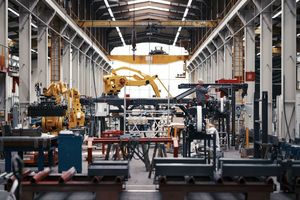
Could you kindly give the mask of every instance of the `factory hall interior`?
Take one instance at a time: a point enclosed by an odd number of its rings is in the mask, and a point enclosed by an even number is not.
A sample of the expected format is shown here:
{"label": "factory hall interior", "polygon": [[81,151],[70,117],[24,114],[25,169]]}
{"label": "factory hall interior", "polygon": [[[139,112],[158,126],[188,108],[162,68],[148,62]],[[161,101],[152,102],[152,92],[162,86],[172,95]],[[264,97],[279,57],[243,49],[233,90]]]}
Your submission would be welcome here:
{"label": "factory hall interior", "polygon": [[0,200],[300,200],[300,0],[0,0]]}

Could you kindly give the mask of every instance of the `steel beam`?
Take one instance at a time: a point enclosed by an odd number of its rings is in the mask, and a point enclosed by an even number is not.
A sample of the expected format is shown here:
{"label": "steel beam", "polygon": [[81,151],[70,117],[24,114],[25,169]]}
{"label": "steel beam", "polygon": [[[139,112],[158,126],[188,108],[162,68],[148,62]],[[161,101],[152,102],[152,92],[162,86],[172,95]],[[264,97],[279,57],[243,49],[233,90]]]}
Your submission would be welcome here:
{"label": "steel beam", "polygon": [[71,50],[73,50],[72,53],[72,87],[78,89],[79,89],[80,82],[80,78],[79,63],[79,58],[80,54],[78,50],[74,49]]}
{"label": "steel beam", "polygon": [[38,83],[40,83],[42,87],[42,88],[46,88],[49,84],[50,83],[49,79],[50,79],[49,73],[49,69],[48,62],[49,64],[48,55],[48,27],[42,24],[43,23],[38,23],[38,29],[37,48],[38,55],[37,57],[38,81]]}
{"label": "steel beam", "polygon": [[222,167],[222,176],[225,177],[232,177],[236,176],[251,177],[270,176],[279,176],[281,173],[281,166],[277,164],[265,164],[267,163],[259,164],[250,164],[246,163],[248,164],[223,164]]}
{"label": "steel beam", "polygon": [[[249,73],[255,73],[255,26],[254,22],[250,22],[245,28],[245,70],[246,74]],[[254,100],[255,84],[255,79],[253,80],[247,80],[247,78],[245,75],[246,79],[245,81],[248,85],[248,94],[245,98],[246,102],[246,106],[248,106],[250,111],[251,111],[250,115],[246,115],[245,122],[246,128],[247,126],[250,130],[254,128],[253,115],[254,111],[252,110],[254,109],[253,104]],[[252,14],[249,13],[245,14],[244,18],[246,22],[254,15]]]}
{"label": "steel beam", "polygon": [[141,26],[145,27],[150,26],[173,27],[188,27],[192,28],[207,27],[214,27],[217,25],[217,21],[211,20],[212,21],[205,20],[194,20],[192,21],[188,20],[184,21],[180,20],[157,21],[147,21],[149,20],[142,21],[122,20],[113,21],[103,20],[81,20],[77,22],[80,27],[95,27],[97,28],[102,27],[100,28],[109,27],[126,27]]}
{"label": "steel beam", "polygon": [[19,79],[19,83],[20,87],[19,88],[20,110],[20,122],[24,127],[29,126],[29,122],[26,112],[27,114],[27,107],[31,102],[31,97],[30,92],[32,87],[31,86],[31,30],[31,18],[32,20],[31,14],[24,9],[20,7],[19,14],[19,58],[20,68],[19,75],[20,73]]}
{"label": "steel beam", "polygon": [[[1,65],[3,64],[5,66],[2,66],[6,68],[8,64],[7,61],[8,60],[6,56],[8,56],[8,0],[0,0],[0,48],[3,55],[0,55],[2,60],[0,64]],[[8,87],[10,79],[7,73],[0,75],[0,112],[3,112],[5,121],[8,119],[7,116],[8,113],[10,108],[9,107],[7,100],[10,92]]]}
{"label": "steel beam", "polygon": [[224,57],[225,64],[224,75],[225,75],[224,78],[227,79],[232,79],[232,39],[230,39],[225,45],[224,50],[225,59]]}
{"label": "steel beam", "polygon": [[55,0],[44,0],[44,1],[49,7],[53,9],[60,18],[66,21],[73,30],[78,33],[79,36],[84,39],[86,43],[90,46],[107,62],[109,62],[109,61],[105,54],[100,50],[98,46],[94,45],[94,43],[87,34],[83,31],[63,9],[57,4]]}
{"label": "steel beam", "polygon": [[71,51],[71,47],[70,43],[69,43],[65,41],[63,50],[62,55],[62,67],[61,65],[62,71],[62,81],[68,85],[70,87],[72,85],[71,80],[71,65],[72,67],[71,58],[72,60]]}
{"label": "steel beam", "polygon": [[218,74],[217,78],[218,80],[224,78],[224,66],[225,68],[224,61],[224,47],[222,47],[218,49],[217,54],[217,60]]}
{"label": "steel beam", "polygon": [[212,56],[211,58],[212,62],[212,83],[216,82],[214,81],[217,80],[218,69],[217,62],[217,53],[215,52]]}
{"label": "steel beam", "polygon": [[85,92],[85,72],[86,72],[85,70],[86,66],[85,62],[86,60],[86,56],[82,53],[80,53],[79,62],[79,68],[80,74],[79,79],[80,77],[79,83],[80,87],[79,88],[79,92],[83,95],[87,94]]}
{"label": "steel beam", "polygon": [[279,119],[282,124],[283,124],[281,132],[285,135],[283,136],[289,135],[289,139],[299,138],[299,130],[300,122],[298,117],[296,122],[295,115],[300,116],[299,109],[296,109],[296,93],[300,95],[300,92],[296,90],[296,65],[297,61],[296,56],[297,52],[296,49],[297,19],[296,1],[292,0],[281,0],[282,4],[281,31],[282,35],[281,42],[282,40],[281,48],[282,56],[281,60],[282,74],[281,85],[282,89],[282,93],[284,101],[284,107],[285,115],[283,115],[283,119]]}
{"label": "steel beam", "polygon": [[159,163],[155,165],[155,176],[178,176],[176,177],[183,176],[208,176],[211,178],[213,178],[213,174],[214,168],[212,164],[191,164],[173,163],[169,163],[165,164]]}
{"label": "steel beam", "polygon": [[260,77],[264,77],[260,79],[260,92],[267,91],[268,93],[269,98],[268,103],[268,133],[272,135],[272,79],[272,26],[272,8],[271,6],[265,9],[264,9],[269,3],[270,5],[271,0],[264,0],[266,1],[261,1],[261,8],[265,10],[260,14],[260,25],[261,29],[260,40]]}
{"label": "steel beam", "polygon": [[132,55],[111,55],[107,57],[112,60],[116,60],[132,64],[150,64],[148,63],[155,64],[168,64],[173,62],[182,61],[180,60],[185,61],[189,59],[189,56],[179,55],[136,55],[134,60]]}
{"label": "steel beam", "polygon": [[198,56],[199,53],[203,51],[203,50],[219,33],[220,32],[225,28],[226,24],[234,18],[239,10],[245,6],[248,2],[248,0],[239,0],[231,10],[229,13],[219,24],[210,35],[202,44],[198,49],[193,55],[190,60],[190,61],[194,60],[196,56]]}
{"label": "steel beam", "polygon": [[86,58],[85,69],[85,95],[90,96],[91,96],[90,89],[91,83],[90,85],[91,78],[90,74],[92,73],[90,73],[91,67],[91,60],[88,58]]}

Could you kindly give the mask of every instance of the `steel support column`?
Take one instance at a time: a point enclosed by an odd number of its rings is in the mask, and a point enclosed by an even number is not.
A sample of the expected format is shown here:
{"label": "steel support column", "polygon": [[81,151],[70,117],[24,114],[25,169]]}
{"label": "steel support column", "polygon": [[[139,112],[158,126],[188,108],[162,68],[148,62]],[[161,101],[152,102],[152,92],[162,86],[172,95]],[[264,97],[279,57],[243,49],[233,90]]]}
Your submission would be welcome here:
{"label": "steel support column", "polygon": [[104,92],[103,79],[103,69],[100,67],[99,71],[100,69],[100,75],[98,85],[99,83],[100,89],[100,93],[98,94],[102,94]]}
{"label": "steel support column", "polygon": [[48,27],[44,25],[41,23],[39,24],[38,22],[38,29],[37,48],[38,55],[37,59],[38,77],[38,83],[41,84],[42,88],[46,87],[48,86],[50,82],[49,79],[50,79],[49,74],[49,69],[48,62],[49,64],[48,57]]}
{"label": "steel support column", "polygon": [[96,96],[95,91],[94,78],[96,78],[95,75],[96,71],[94,62],[91,61],[90,70],[90,96],[94,97]]}
{"label": "steel support column", "polygon": [[232,79],[232,40],[230,40],[225,44],[224,53],[225,57],[224,62],[225,60],[224,72],[224,76],[225,74],[224,78],[227,79]]}
{"label": "steel support column", "polygon": [[91,75],[90,71],[91,67],[91,61],[90,59],[86,57],[85,75],[85,95],[90,96],[91,96],[90,89],[91,84],[89,83],[91,83],[90,79],[91,81],[90,73]]}
{"label": "steel support column", "polygon": [[281,20],[282,32],[281,30],[282,38],[281,48],[282,54],[281,62],[282,72],[282,91],[284,102],[284,112],[283,119],[278,119],[283,121],[283,130],[281,131],[284,137],[288,134],[290,139],[295,139],[295,137],[299,138],[299,131],[300,121],[296,120],[295,116],[300,114],[298,109],[296,109],[296,91],[298,95],[300,93],[296,89],[296,52],[296,33],[297,21],[296,4],[295,0],[282,0],[282,22]]}
{"label": "steel support column", "polygon": [[79,51],[77,49],[73,49],[72,54],[72,87],[77,89],[79,90],[80,79],[79,76]]}
{"label": "steel support column", "polygon": [[[8,8],[8,0],[0,0],[0,45],[1,53],[3,53],[2,57],[3,61],[4,62],[0,63],[5,65],[1,67],[6,67],[8,63],[7,64],[7,60],[6,55],[8,55]],[[9,111],[9,106],[7,100],[9,95],[8,82],[10,78],[7,74],[8,73],[2,74],[0,72],[0,111],[2,115],[2,112],[4,116],[4,120],[7,120],[7,114]]]}
{"label": "steel support column", "polygon": [[217,54],[217,60],[218,74],[217,78],[218,80],[224,78],[224,47],[222,47],[218,49]]}
{"label": "steel support column", "polygon": [[[245,27],[245,72],[254,74],[255,72],[255,31],[254,22],[250,23],[249,24],[249,25]],[[254,100],[255,84],[255,79],[251,80],[252,79],[247,80],[247,77],[245,74],[246,79],[246,80],[245,80],[248,85],[248,93],[246,97],[245,98],[246,102],[246,106],[248,107],[250,111],[249,115],[246,116],[245,121],[245,126],[249,128],[249,129],[253,129],[254,122],[253,121],[253,104]]]}
{"label": "steel support column", "polygon": [[65,41],[62,55],[62,81],[68,85],[70,88],[72,84],[71,79],[71,47],[70,43],[66,42]]}
{"label": "steel support column", "polygon": [[[260,77],[264,77],[260,79],[260,87],[261,95],[263,91],[267,91],[269,96],[268,101],[268,113],[269,111],[268,120],[268,133],[272,135],[272,10],[271,6],[270,6],[261,13],[260,18],[260,25],[261,29],[260,40]],[[265,1],[261,1],[261,4],[262,8],[263,8],[271,2],[271,0],[263,0]]]}
{"label": "steel support column", "polygon": [[79,84],[80,86],[79,90],[81,94],[85,95],[86,94],[85,85],[85,80],[86,64],[86,56],[82,53],[80,53],[79,62],[79,68],[80,74],[79,78],[80,78]]}
{"label": "steel support column", "polygon": [[19,14],[19,60],[20,68],[19,75],[20,73],[19,79],[19,83],[20,87],[19,88],[20,110],[20,123],[25,127],[29,125],[29,121],[27,115],[27,105],[32,102],[31,101],[30,91],[31,89],[31,18],[32,20],[31,14],[24,9],[20,7]]}
{"label": "steel support column", "polygon": [[212,73],[211,58],[210,56],[206,61],[207,67],[207,82],[210,83],[211,83],[212,79],[211,81],[212,76],[211,78]]}
{"label": "steel support column", "polygon": [[203,79],[204,83],[208,83],[207,70],[208,72],[207,65],[207,61],[206,59],[203,63]]}
{"label": "steel support column", "polygon": [[210,82],[214,83],[217,79],[218,70],[217,67],[217,53],[214,53],[211,58],[212,62],[212,81]]}

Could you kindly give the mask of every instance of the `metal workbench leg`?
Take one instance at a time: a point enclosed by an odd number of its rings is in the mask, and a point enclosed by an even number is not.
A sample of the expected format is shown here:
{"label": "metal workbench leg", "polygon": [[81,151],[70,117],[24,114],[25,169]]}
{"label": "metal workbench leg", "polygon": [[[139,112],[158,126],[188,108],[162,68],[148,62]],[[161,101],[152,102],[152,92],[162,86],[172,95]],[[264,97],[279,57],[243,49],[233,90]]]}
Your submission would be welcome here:
{"label": "metal workbench leg", "polygon": [[6,172],[10,172],[11,170],[11,160],[12,156],[11,155],[11,151],[6,151],[4,152],[5,156],[5,170]]}
{"label": "metal workbench leg", "polygon": [[43,150],[39,150],[38,161],[38,170],[40,171],[44,170],[44,151]]}
{"label": "metal workbench leg", "polygon": [[270,193],[266,192],[257,192],[253,193],[247,193],[246,196],[246,200],[257,200],[261,199],[266,200],[270,200]]}
{"label": "metal workbench leg", "polygon": [[162,198],[162,200],[184,200],[186,194],[184,193],[186,192],[178,191],[160,191]]}
{"label": "metal workbench leg", "polygon": [[54,152],[52,149],[48,151],[48,163],[49,167],[52,167],[54,162],[53,160],[54,156],[53,154]]}

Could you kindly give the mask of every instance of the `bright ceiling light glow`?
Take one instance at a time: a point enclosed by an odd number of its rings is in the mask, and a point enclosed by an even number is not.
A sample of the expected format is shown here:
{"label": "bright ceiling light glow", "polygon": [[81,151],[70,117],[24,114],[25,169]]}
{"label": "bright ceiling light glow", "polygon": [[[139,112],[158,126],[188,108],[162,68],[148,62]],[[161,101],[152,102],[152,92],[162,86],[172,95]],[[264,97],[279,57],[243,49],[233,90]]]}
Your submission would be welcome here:
{"label": "bright ceiling light glow", "polygon": [[150,2],[159,3],[169,5],[172,3],[170,1],[160,0],[131,0],[133,1],[128,1],[127,5],[128,3],[128,5],[141,3]]}
{"label": "bright ceiling light glow", "polygon": [[107,8],[109,8],[110,7],[108,1],[106,0],[104,0],[104,2]]}
{"label": "bright ceiling light glow", "polygon": [[[14,10],[10,8],[8,8],[8,12],[9,11],[18,17],[20,16],[19,13]],[[37,25],[36,25],[32,23],[31,22],[31,26],[35,28],[38,28]]]}
{"label": "bright ceiling light glow", "polygon": [[167,11],[168,13],[169,9],[157,7],[155,6],[144,6],[142,7],[141,7],[129,9],[129,11],[136,11],[148,9],[158,10],[163,11]]}
{"label": "bright ceiling light glow", "polygon": [[13,14],[19,17],[19,13],[18,13],[12,9],[10,8],[8,8],[8,11],[12,12]]}
{"label": "bright ceiling light glow", "polygon": [[[116,20],[112,11],[107,0],[104,0],[104,2],[107,8],[111,18],[112,18],[112,21],[116,21]],[[125,41],[123,37],[119,27],[116,27],[117,32],[120,38],[123,45],[124,46],[126,45]]]}
{"label": "bright ceiling light glow", "polygon": [[272,17],[273,19],[276,18],[282,14],[282,10],[281,10]]}
{"label": "bright ceiling light glow", "polygon": [[[189,7],[191,6],[192,2],[192,0],[189,0],[187,4],[187,6],[184,13],[182,20],[183,21],[187,20],[186,19],[187,13],[188,15]],[[174,46],[175,46],[179,36],[182,29],[182,27],[179,27],[174,40],[173,45]]]}

